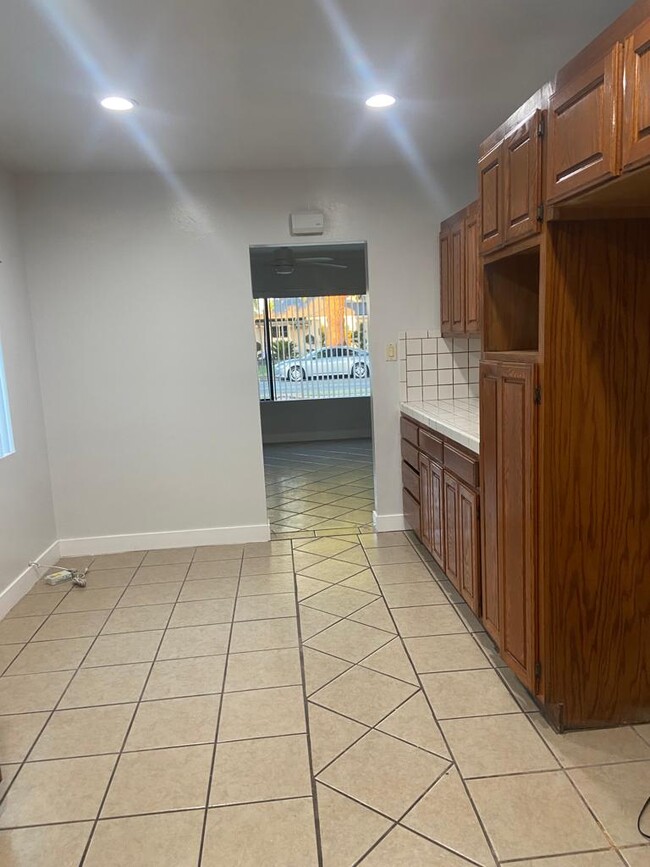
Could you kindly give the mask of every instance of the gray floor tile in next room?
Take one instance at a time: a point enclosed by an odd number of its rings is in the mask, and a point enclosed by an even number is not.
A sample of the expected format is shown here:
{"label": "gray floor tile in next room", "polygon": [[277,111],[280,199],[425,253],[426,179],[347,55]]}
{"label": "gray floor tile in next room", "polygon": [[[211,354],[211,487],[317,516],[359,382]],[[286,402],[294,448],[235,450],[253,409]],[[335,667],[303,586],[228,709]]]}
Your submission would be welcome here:
{"label": "gray floor tile in next room", "polygon": [[[455,867],[645,867],[650,864],[650,845],[636,830],[636,817],[650,790],[650,735],[644,726],[556,735],[505,672],[488,638],[405,533],[374,534],[344,527],[342,532],[251,544],[130,553],[90,559],[87,589],[35,587],[0,624],[0,766],[0,864],[4,867]],[[340,483],[349,499],[361,486],[360,468],[346,470]],[[278,461],[275,486],[284,471]]]}

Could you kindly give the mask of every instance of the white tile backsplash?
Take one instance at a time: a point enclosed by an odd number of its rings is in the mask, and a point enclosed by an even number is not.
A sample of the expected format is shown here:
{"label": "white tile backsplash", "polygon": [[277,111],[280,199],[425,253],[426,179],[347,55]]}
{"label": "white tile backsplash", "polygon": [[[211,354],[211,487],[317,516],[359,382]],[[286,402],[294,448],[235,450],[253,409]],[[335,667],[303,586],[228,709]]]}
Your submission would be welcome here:
{"label": "white tile backsplash", "polygon": [[479,363],[481,355],[481,338],[443,338],[434,332],[409,331],[400,333],[398,342],[400,379],[400,399],[411,401],[447,400],[471,397],[478,397]]}

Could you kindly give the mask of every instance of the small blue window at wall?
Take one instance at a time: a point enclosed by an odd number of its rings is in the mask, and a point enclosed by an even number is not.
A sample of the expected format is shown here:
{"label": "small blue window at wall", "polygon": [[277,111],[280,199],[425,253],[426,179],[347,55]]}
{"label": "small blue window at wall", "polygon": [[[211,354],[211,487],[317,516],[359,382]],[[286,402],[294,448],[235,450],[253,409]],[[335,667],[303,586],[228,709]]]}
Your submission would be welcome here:
{"label": "small blue window at wall", "polygon": [[2,348],[0,344],[0,459],[13,453],[15,449],[12,430],[9,404],[5,373],[3,361]]}

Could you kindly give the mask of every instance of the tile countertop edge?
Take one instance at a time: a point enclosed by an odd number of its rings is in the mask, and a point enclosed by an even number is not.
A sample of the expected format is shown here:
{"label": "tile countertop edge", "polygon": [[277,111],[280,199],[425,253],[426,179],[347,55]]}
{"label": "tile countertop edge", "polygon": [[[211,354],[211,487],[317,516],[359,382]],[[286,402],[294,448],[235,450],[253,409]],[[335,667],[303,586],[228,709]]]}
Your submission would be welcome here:
{"label": "tile countertop edge", "polygon": [[[455,400],[451,400],[433,401],[425,403],[400,402],[400,412],[426,427],[445,436],[468,449],[478,456],[480,449],[480,436],[477,422],[454,420],[454,425],[436,415],[436,403],[453,407]],[[478,407],[478,398],[475,403]]]}

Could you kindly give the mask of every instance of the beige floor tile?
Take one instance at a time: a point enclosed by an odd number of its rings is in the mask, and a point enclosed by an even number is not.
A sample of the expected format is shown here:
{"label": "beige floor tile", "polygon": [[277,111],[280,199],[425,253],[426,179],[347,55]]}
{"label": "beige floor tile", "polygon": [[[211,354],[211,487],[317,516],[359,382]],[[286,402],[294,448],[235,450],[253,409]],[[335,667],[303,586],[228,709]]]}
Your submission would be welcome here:
{"label": "beige floor tile", "polygon": [[319,526],[324,523],[324,519],[306,514],[292,514],[290,517],[283,520],[283,526],[293,527],[297,529],[307,529]]}
{"label": "beige floor tile", "polygon": [[296,616],[296,605],[294,592],[274,594],[238,597],[235,613],[235,621],[265,620],[266,619]]}
{"label": "beige floor tile", "polygon": [[465,634],[456,634],[409,638],[404,641],[415,667],[419,673],[490,668],[490,664],[472,637],[466,631]]}
{"label": "beige floor tile", "polygon": [[369,567],[369,560],[365,550],[361,545],[355,545],[355,547],[349,549],[339,554],[335,555],[334,559],[340,560],[340,561],[365,567]]}
{"label": "beige floor tile", "polygon": [[414,670],[402,646],[400,638],[395,639],[364,659],[361,664],[365,667],[388,675],[411,684],[418,685],[418,680]]}
{"label": "beige floor tile", "polygon": [[241,566],[241,559],[225,560],[198,561],[195,559],[188,572],[186,580],[188,581],[235,577],[239,577]]}
{"label": "beige floor tile", "polygon": [[294,579],[292,571],[286,573],[276,573],[271,575],[251,576],[245,576],[240,579],[238,597],[244,597],[280,593],[294,593]]}
{"label": "beige floor tile", "polygon": [[59,759],[119,752],[135,710],[135,704],[122,704],[89,708],[55,711],[29,757],[29,761],[48,759]]}
{"label": "beige floor tile", "polygon": [[78,867],[87,841],[92,829],[92,822],[80,823],[8,830],[0,832],[0,863],[7,867]]}
{"label": "beige floor tile", "polygon": [[88,587],[84,589],[78,588],[72,589],[63,599],[57,608],[57,614],[97,610],[109,610],[115,606],[123,592],[122,588],[94,589]]}
{"label": "beige floor tile", "polygon": [[0,715],[6,715],[51,710],[56,705],[71,679],[73,671],[60,671],[43,674],[35,674],[0,678]]}
{"label": "beige floor tile", "polygon": [[176,602],[182,586],[181,582],[176,582],[172,583],[163,583],[149,584],[138,586],[132,586],[127,588],[117,605],[118,608],[160,604]]}
{"label": "beige floor tile", "polygon": [[336,585],[330,585],[321,591],[309,597],[305,602],[306,607],[311,607],[335,615],[343,617],[353,613],[365,607],[375,600],[375,596],[361,591]]}
{"label": "beige floor tile", "polygon": [[343,507],[336,505],[324,505],[322,504],[310,509],[305,513],[308,515],[325,519],[334,519],[339,517],[349,511],[344,505]]}
{"label": "beige floor tile", "polygon": [[299,573],[302,569],[307,568],[320,562],[324,559],[322,556],[305,552],[296,549],[293,553],[294,570]]}
{"label": "beige floor tile", "polygon": [[377,566],[412,563],[421,563],[420,559],[412,546],[407,544],[397,546],[369,548],[367,552],[367,558],[371,565]]}
{"label": "beige floor tile", "polygon": [[313,702],[370,726],[374,726],[416,691],[416,687],[374,671],[355,666],[310,696]]}
{"label": "beige floor tile", "polygon": [[[395,585],[414,584],[424,583],[434,585],[434,580],[430,572],[414,553],[415,561],[405,563],[381,565],[373,565],[373,571],[382,588],[391,587]],[[392,550],[388,548],[374,549],[376,554]]]}
{"label": "beige floor tile", "polygon": [[[521,861],[517,861],[513,867],[621,867],[622,863],[615,850],[593,852],[546,858],[538,859],[528,859]],[[639,863],[639,867],[647,867],[649,853],[645,852],[646,861]],[[631,862],[632,867],[638,867]]]}
{"label": "beige floor tile", "polygon": [[184,580],[189,568],[189,561],[188,563],[161,565],[143,565],[138,569],[133,578],[131,586],[143,586],[158,583],[169,583],[180,582]]}
{"label": "beige floor tile", "polygon": [[390,546],[403,545],[407,540],[405,533],[398,531],[379,533],[361,534],[359,537],[360,542],[364,547],[369,549]]}
{"label": "beige floor tile", "polygon": [[48,719],[48,713],[34,713],[32,714],[24,714],[0,716],[0,767],[6,764],[22,762],[33,745]]}
{"label": "beige floor tile", "polygon": [[5,764],[2,768],[2,780],[0,780],[0,804],[21,767],[21,764]]}
{"label": "beige floor tile", "polygon": [[26,617],[47,616],[65,600],[65,596],[57,594],[46,594],[42,594],[26,595],[12,608],[6,616],[7,619],[12,619],[18,617]]}
{"label": "beige floor tile", "polygon": [[[163,604],[161,605],[149,605],[134,607],[114,609],[101,632],[105,635],[122,633],[155,631],[166,628],[173,609],[173,604]],[[105,614],[108,612],[91,612],[87,615],[101,613]],[[80,615],[67,615],[71,616],[82,616]]]}
{"label": "beige floor tile", "polygon": [[329,653],[352,662],[358,662],[393,639],[392,634],[349,620],[341,620],[311,638],[306,642],[307,646]]}
{"label": "beige floor tile", "polygon": [[137,552],[126,552],[96,556],[92,562],[92,569],[107,569],[131,567],[136,568],[140,565],[145,556],[146,552],[141,551]]}
{"label": "beige floor tile", "polygon": [[650,745],[650,724],[646,724],[644,725],[640,725],[634,726],[635,731]]}
{"label": "beige floor tile", "polygon": [[256,650],[268,650],[298,646],[297,618],[293,617],[245,622],[238,622],[233,624],[230,652],[235,653]]}
{"label": "beige floor tile", "polygon": [[232,545],[208,546],[197,547],[193,559],[193,563],[217,560],[228,560],[230,559],[239,560],[243,557],[244,545],[230,544]]}
{"label": "beige floor tile", "polygon": [[448,604],[448,600],[440,588],[431,579],[424,582],[383,585],[382,587],[385,599],[390,609],[397,608]]}
{"label": "beige floor tile", "polygon": [[335,623],[339,622],[341,618],[308,607],[301,604],[298,609],[300,618],[301,635],[303,642]]}
{"label": "beige floor tile", "polygon": [[220,703],[220,694],[142,702],[138,708],[125,747],[126,752],[166,747],[172,747],[215,742],[217,719]]}
{"label": "beige floor tile", "polygon": [[606,838],[563,772],[550,772],[469,780],[469,789],[500,860],[530,858],[603,848],[608,846]]}
{"label": "beige floor tile", "polygon": [[102,810],[102,817],[110,817],[173,810],[179,810],[202,806],[205,802],[213,749],[212,745],[202,745],[121,754],[120,758]]}
{"label": "beige floor tile", "polygon": [[313,768],[314,774],[318,773],[327,765],[368,731],[368,727],[333,712],[309,701],[308,708],[308,717]]}
{"label": "beige floor tile", "polygon": [[493,669],[449,672],[421,675],[421,680],[437,718],[442,719],[519,712],[519,707]]}
{"label": "beige floor tile", "polygon": [[149,662],[138,664],[120,665],[98,668],[81,669],[74,676],[60,703],[60,708],[71,708],[133,702],[139,699],[151,666]]}
{"label": "beige floor tile", "polygon": [[335,585],[333,585],[328,582],[321,581],[298,574],[296,577],[296,583],[297,597],[299,601],[303,601]]}
{"label": "beige floor tile", "polygon": [[328,655],[307,647],[303,647],[303,657],[305,672],[305,687],[307,695],[310,695],[351,667],[352,663]]}
{"label": "beige floor tile", "polygon": [[123,633],[112,635],[101,635],[96,639],[94,644],[83,663],[83,668],[153,661],[156,655],[163,634],[163,630],[144,632]]}
{"label": "beige floor tile", "polygon": [[356,612],[353,612],[347,619],[380,629],[384,631],[396,634],[396,629],[388,609],[383,599],[377,599],[376,601]]}
{"label": "beige floor tile", "polygon": [[285,573],[293,570],[293,563],[291,555],[281,555],[279,556],[266,556],[244,559],[241,571],[241,576],[264,575],[268,575],[276,573]]}
{"label": "beige floor tile", "polygon": [[266,541],[261,542],[248,543],[244,545],[244,559],[285,555],[291,555],[292,551],[291,541]]}
{"label": "beige floor tile", "polygon": [[317,867],[318,863],[315,834],[312,798],[281,801],[216,808],[208,812],[202,867],[224,867],[229,864],[246,867]]}
{"label": "beige floor tile", "polygon": [[[578,769],[569,771],[569,775],[609,835],[617,846],[630,846],[645,842],[637,829],[637,819],[646,800],[650,795],[650,761],[641,761]],[[646,815],[643,827],[646,833],[650,833],[650,818]]]}
{"label": "beige floor tile", "polygon": [[300,686],[283,687],[227,693],[223,697],[218,736],[219,742],[245,739],[271,737],[277,735],[304,733],[306,728],[303,694]]}
{"label": "beige floor tile", "polygon": [[396,622],[400,633],[404,638],[457,634],[463,634],[468,631],[453,605],[427,605],[408,608],[396,608],[393,613]]}
{"label": "beige floor tile", "polygon": [[423,692],[418,691],[376,726],[379,730],[450,760],[449,752],[439,727],[434,719]]}
{"label": "beige floor tile", "polygon": [[319,776],[319,780],[394,819],[398,819],[446,769],[449,763],[445,760],[377,731],[370,731],[324,770]]}
{"label": "beige floor tile", "polygon": [[376,596],[381,596],[381,591],[370,569],[363,569],[362,571],[351,577],[339,583],[339,586],[346,587],[370,593]]}
{"label": "beige floor tile", "polygon": [[192,658],[158,661],[154,663],[143,697],[147,700],[181,697],[192,695],[211,694],[221,692],[224,675],[226,656],[222,655],[200,657],[200,664],[197,665],[197,660]]}
{"label": "beige floor tile", "polygon": [[216,806],[307,796],[311,795],[311,782],[307,741],[304,735],[285,736],[218,743],[209,804]]}
{"label": "beige floor tile", "polygon": [[225,688],[226,692],[285,686],[302,685],[302,678],[299,648],[287,648],[278,650],[256,651],[244,653],[232,653],[229,657]]}
{"label": "beige floor tile", "polygon": [[226,653],[231,628],[230,624],[212,624],[208,625],[174,628],[166,631],[158,653],[158,660],[217,655]]}
{"label": "beige floor tile", "polygon": [[194,867],[198,862],[204,813],[196,810],[125,818],[99,820],[83,867]]}
{"label": "beige floor tile", "polygon": [[465,788],[455,767],[451,767],[413,808],[402,821],[404,825],[426,836],[430,839],[485,867],[491,867],[495,863],[489,845]]}
{"label": "beige floor tile", "polygon": [[87,588],[94,590],[116,588],[125,588],[131,581],[136,571],[132,568],[124,569],[91,570],[86,574]]}
{"label": "beige floor tile", "polygon": [[7,670],[7,675],[22,675],[53,671],[73,670],[78,667],[93,642],[93,638],[75,638],[33,643],[26,645]]}
{"label": "beige floor tile", "polygon": [[153,566],[173,564],[189,564],[194,556],[195,548],[173,548],[169,549],[155,550],[147,553],[142,563],[143,566]]}
{"label": "beige floor tile", "polygon": [[[496,668],[504,668],[508,665],[499,654],[495,644],[489,636],[484,632],[482,633],[476,633],[475,638],[491,664]],[[454,605],[454,609],[458,607]]]}
{"label": "beige floor tile", "polygon": [[169,624],[169,628],[226,623],[231,623],[234,609],[234,599],[213,599],[176,603]]}
{"label": "beige floor tile", "polygon": [[420,867],[469,867],[468,862],[448,851],[397,825],[360,863],[364,867],[412,867],[416,865]]}
{"label": "beige floor tile", "polygon": [[92,819],[96,816],[117,757],[113,755],[77,758],[25,764],[15,779],[11,789],[11,797],[7,798],[0,816],[0,827],[11,827]]}
{"label": "beige floor tile", "polygon": [[72,614],[52,614],[34,636],[33,641],[38,642],[47,640],[88,637],[93,637],[99,634],[109,615],[109,611],[92,611]]}
{"label": "beige floor tile", "polygon": [[650,761],[650,746],[630,727],[613,728],[601,730],[566,732],[562,734],[555,733],[540,714],[530,714],[531,720],[560,762],[565,767],[575,767],[616,763],[646,759]]}
{"label": "beige floor tile", "polygon": [[28,642],[46,620],[46,615],[40,615],[38,616],[32,616],[8,618],[0,621],[0,645],[4,645]]}
{"label": "beige floor tile", "polygon": [[356,864],[359,860],[391,826],[391,821],[341,794],[319,783],[317,789],[320,834],[323,854],[323,863],[328,867]]}
{"label": "beige floor tile", "polygon": [[238,578],[217,578],[211,579],[189,581],[185,583],[178,598],[178,602],[194,601],[215,598],[234,598],[237,593]]}
{"label": "beige floor tile", "polygon": [[339,539],[329,538],[324,538],[298,545],[299,550],[307,553],[325,557],[330,557],[341,553],[354,547],[354,543],[346,542]]}
{"label": "beige floor tile", "polygon": [[338,560],[330,559],[325,559],[318,563],[303,570],[301,574],[314,579],[335,584],[353,576],[364,570],[363,566],[343,562]]}
{"label": "beige floor tile", "polygon": [[[626,863],[630,867],[646,867],[650,862],[650,844],[646,843],[644,846],[641,846],[621,849],[621,851]],[[576,864],[575,867],[590,867],[590,865],[584,864]],[[610,867],[609,862],[603,862],[602,867],[606,867]],[[560,867],[574,867],[574,865],[560,865]],[[611,867],[615,867],[614,863],[612,860]],[[594,867],[601,867],[599,864]]]}
{"label": "beige floor tile", "polygon": [[522,714],[477,717],[442,721],[441,726],[464,778],[502,775],[556,769],[559,765],[546,745],[526,716]]}
{"label": "beige floor tile", "polygon": [[22,644],[12,644],[0,645],[0,674],[3,674],[4,672],[21,651],[25,645],[21,643]]}

